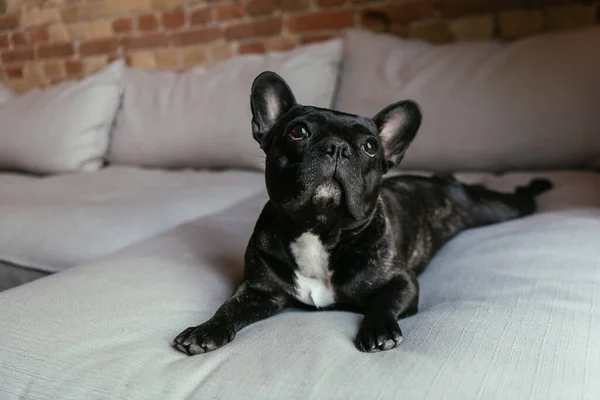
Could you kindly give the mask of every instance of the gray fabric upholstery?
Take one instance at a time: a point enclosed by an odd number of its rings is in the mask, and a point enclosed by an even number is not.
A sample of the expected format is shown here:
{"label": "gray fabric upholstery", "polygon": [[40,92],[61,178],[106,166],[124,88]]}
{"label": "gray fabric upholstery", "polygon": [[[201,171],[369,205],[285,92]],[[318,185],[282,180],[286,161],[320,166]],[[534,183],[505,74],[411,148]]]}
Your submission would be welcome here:
{"label": "gray fabric upholstery", "polygon": [[264,54],[252,54],[238,55],[209,67],[198,66],[184,71],[147,70],[128,68],[125,74],[126,85],[123,106],[117,117],[113,139],[107,157],[111,163],[152,167],[238,168],[264,170],[264,154],[251,134],[252,115],[250,105],[250,94],[253,80],[262,72],[268,70],[280,74],[290,86],[299,102],[320,107],[331,107],[336,89],[342,55],[342,39],[338,38],[322,42],[303,45],[290,50],[278,51],[269,51]]}
{"label": "gray fabric upholstery", "polygon": [[594,168],[594,159],[600,152],[600,115],[597,111],[600,100],[600,51],[600,27],[536,35],[518,40],[501,42],[489,40],[465,41],[443,45],[361,30],[349,30],[345,37],[345,52],[335,110],[372,116],[393,102],[411,98],[419,104],[423,112],[422,124],[402,163],[403,167],[447,171],[508,171],[547,168]]}
{"label": "gray fabric upholstery", "polygon": [[[265,197],[262,193],[223,212],[184,225],[87,265],[64,271],[0,294],[0,398],[4,400],[22,399],[328,399],[597,399],[600,387],[600,263],[600,174],[565,173],[552,175],[558,187],[541,198],[541,213],[526,218],[464,232],[440,251],[421,278],[420,313],[400,322],[406,338],[396,350],[373,354],[359,353],[352,344],[361,316],[351,313],[290,310],[241,330],[234,341],[222,349],[190,358],[170,348],[171,339],[185,328],[208,319],[233,290],[241,278],[243,251]],[[518,174],[501,178],[479,177],[500,187],[528,180],[529,175]]]}
{"label": "gray fabric upholstery", "polygon": [[111,126],[119,107],[119,100],[124,90],[124,75],[125,61],[117,60],[82,79],[69,79],[44,88],[36,88],[3,101],[0,93],[0,170],[16,170],[30,173],[45,174],[74,173],[96,171],[101,168],[110,142]]}
{"label": "gray fabric upholstery", "polygon": [[97,172],[75,174],[53,175],[41,178],[17,174],[0,173],[0,260],[38,271],[55,272],[89,261],[97,257],[106,255],[170,229],[184,222],[225,209],[239,200],[262,190],[265,184],[262,173],[230,170],[217,172],[185,170],[172,171],[121,166],[112,166]]}

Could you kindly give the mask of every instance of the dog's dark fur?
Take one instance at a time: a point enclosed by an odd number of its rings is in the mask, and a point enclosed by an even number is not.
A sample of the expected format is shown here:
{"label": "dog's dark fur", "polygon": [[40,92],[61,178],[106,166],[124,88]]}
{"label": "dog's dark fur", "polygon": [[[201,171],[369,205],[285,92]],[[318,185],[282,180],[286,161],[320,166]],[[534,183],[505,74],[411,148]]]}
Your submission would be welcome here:
{"label": "dog's dark fur", "polygon": [[335,308],[359,312],[365,315],[354,343],[359,350],[367,352],[392,349],[402,340],[402,334],[397,319],[415,314],[418,308],[419,287],[417,278],[440,247],[463,230],[529,215],[536,210],[535,196],[553,187],[548,180],[537,179],[511,193],[501,193],[488,190],[482,186],[461,184],[451,176],[418,177],[414,176],[382,177],[389,169],[397,166],[420,127],[422,113],[415,102],[403,101],[388,106],[372,119],[314,107],[299,105],[285,81],[275,73],[265,72],[256,78],[252,86],[251,97],[253,136],[266,154],[266,182],[269,199],[257,222],[245,255],[245,277],[237,291],[219,308],[211,319],[196,327],[188,328],[175,338],[175,348],[190,355],[212,351],[231,341],[239,330],[257,321],[267,318],[285,307],[304,303],[317,308]]}

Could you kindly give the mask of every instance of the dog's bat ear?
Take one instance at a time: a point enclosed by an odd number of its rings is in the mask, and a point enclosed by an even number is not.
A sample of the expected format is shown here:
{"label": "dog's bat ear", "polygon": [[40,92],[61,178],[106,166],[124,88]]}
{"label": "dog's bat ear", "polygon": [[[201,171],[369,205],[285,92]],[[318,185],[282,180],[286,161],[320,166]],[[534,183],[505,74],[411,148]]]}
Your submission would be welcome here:
{"label": "dog's bat ear", "polygon": [[405,152],[415,137],[421,124],[422,118],[422,114],[419,105],[415,102],[411,100],[406,100],[394,103],[381,110],[373,119],[377,127],[384,149],[384,154],[388,168],[392,168],[398,165],[404,156]]}
{"label": "dog's bat ear", "polygon": [[290,88],[283,78],[276,73],[271,71],[265,71],[258,75],[253,82],[251,92],[252,130],[254,139],[262,145],[267,135],[271,129],[283,114],[296,104],[296,100]]}

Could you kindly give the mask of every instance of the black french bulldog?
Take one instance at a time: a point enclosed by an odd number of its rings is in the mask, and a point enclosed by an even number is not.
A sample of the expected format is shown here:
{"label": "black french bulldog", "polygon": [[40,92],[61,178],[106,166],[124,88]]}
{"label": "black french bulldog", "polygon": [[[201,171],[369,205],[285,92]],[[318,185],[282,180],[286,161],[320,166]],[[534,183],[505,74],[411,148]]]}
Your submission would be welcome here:
{"label": "black french bulldog", "polygon": [[233,340],[237,332],[250,324],[269,317],[287,306],[302,305],[319,309],[334,308],[365,314],[355,344],[360,351],[369,352],[392,349],[402,341],[402,332],[396,320],[417,313],[419,293],[417,277],[442,245],[463,230],[525,216],[535,212],[537,195],[553,187],[546,179],[537,179],[511,193],[491,191],[480,185],[464,185],[450,175],[382,177],[386,172],[397,166],[420,127],[422,116],[419,106],[411,100],[401,101],[390,105],[371,118],[298,104],[288,84],[276,73],[265,71],[255,78],[251,91],[252,128],[254,137],[266,154],[266,185],[269,198],[260,215],[246,249],[244,280],[232,296],[219,308],[211,319],[196,327],[187,328],[174,339],[174,346],[183,353],[193,355],[214,350]]}

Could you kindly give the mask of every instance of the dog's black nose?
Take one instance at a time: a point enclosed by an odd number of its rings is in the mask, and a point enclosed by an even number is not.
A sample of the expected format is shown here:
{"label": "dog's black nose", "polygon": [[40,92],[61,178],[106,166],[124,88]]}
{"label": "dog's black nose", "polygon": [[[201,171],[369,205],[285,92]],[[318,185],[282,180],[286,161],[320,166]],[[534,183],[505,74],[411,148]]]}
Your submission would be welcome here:
{"label": "dog's black nose", "polygon": [[350,155],[350,148],[347,142],[340,139],[334,138],[325,141],[322,146],[322,151],[336,159],[342,157],[347,159]]}

